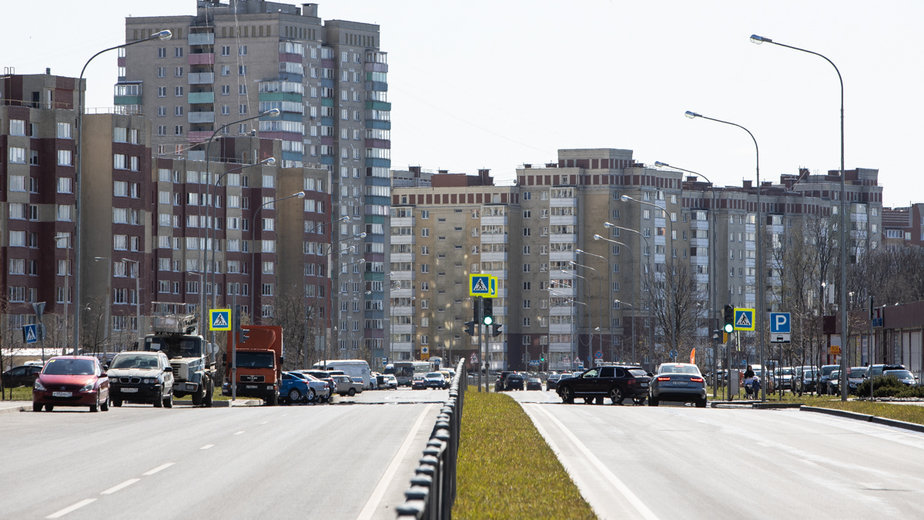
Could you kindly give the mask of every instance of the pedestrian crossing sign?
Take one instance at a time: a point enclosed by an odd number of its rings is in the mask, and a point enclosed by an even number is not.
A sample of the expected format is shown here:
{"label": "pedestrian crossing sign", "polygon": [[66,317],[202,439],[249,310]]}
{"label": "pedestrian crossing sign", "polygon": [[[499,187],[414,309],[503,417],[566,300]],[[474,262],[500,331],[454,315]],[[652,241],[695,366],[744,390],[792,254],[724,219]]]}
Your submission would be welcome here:
{"label": "pedestrian crossing sign", "polygon": [[755,331],[755,322],[754,318],[756,310],[752,308],[734,308],[734,330]]}
{"label": "pedestrian crossing sign", "polygon": [[497,277],[495,276],[484,274],[469,274],[469,292],[470,296],[476,297],[495,298],[497,295]]}
{"label": "pedestrian crossing sign", "polygon": [[27,344],[37,343],[38,339],[38,328],[36,324],[29,324],[23,326],[23,332],[24,342]]}
{"label": "pedestrian crossing sign", "polygon": [[214,331],[231,331],[231,309],[213,309],[209,311],[209,330]]}

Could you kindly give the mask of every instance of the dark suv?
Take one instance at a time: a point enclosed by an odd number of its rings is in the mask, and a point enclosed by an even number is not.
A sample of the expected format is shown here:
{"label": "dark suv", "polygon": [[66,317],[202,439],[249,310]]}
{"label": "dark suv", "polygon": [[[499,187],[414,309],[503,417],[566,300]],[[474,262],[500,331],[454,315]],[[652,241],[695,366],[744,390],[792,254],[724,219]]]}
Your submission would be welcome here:
{"label": "dark suv", "polygon": [[524,390],[524,377],[520,373],[513,372],[508,374],[505,380],[504,386],[506,390]]}
{"label": "dark suv", "polygon": [[557,392],[562,399],[564,403],[573,403],[576,397],[583,397],[588,404],[596,400],[598,404],[602,404],[604,397],[610,398],[613,404],[622,404],[624,399],[631,398],[637,404],[644,404],[647,397],[651,375],[638,366],[602,366],[589,369],[580,374],[570,378],[561,380],[558,384]]}

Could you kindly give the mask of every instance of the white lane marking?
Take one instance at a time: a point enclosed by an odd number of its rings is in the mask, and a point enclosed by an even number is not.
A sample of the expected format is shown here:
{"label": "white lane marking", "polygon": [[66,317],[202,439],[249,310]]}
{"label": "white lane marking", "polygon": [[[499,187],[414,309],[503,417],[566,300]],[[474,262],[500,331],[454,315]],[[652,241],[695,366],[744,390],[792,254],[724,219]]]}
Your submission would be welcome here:
{"label": "white lane marking", "polygon": [[215,446],[214,444],[206,444],[199,449],[202,450],[207,450]]}
{"label": "white lane marking", "polygon": [[379,482],[361,511],[357,517],[357,520],[367,520],[371,519],[378,508],[387,488],[392,482],[397,471],[412,442],[428,412],[432,408],[433,404],[428,404],[420,414],[400,447],[384,472]]}
{"label": "white lane marking", "polygon": [[[563,424],[540,405],[529,405],[530,410],[541,412],[566,436],[571,445],[575,448],[592,464],[602,477],[612,485],[642,517],[651,520],[658,520],[657,516],[615,475]],[[556,454],[563,453],[538,422],[534,421],[534,424]]]}
{"label": "white lane marking", "polygon": [[235,435],[240,435],[246,432],[242,430],[240,431],[238,431],[233,434]]}
{"label": "white lane marking", "polygon": [[263,425],[269,424],[268,423],[268,421],[263,421],[258,424]]}
{"label": "white lane marking", "polygon": [[132,478],[121,483],[106,490],[101,492],[102,495],[110,495],[135,483],[141,479],[136,478]]}
{"label": "white lane marking", "polygon": [[152,469],[144,473],[143,472],[143,476],[150,476],[155,474],[175,464],[174,462],[168,462]]}
{"label": "white lane marking", "polygon": [[58,511],[46,517],[46,519],[56,519],[85,506],[95,501],[96,501],[95,497],[94,498],[86,499],[76,503],[68,507]]}

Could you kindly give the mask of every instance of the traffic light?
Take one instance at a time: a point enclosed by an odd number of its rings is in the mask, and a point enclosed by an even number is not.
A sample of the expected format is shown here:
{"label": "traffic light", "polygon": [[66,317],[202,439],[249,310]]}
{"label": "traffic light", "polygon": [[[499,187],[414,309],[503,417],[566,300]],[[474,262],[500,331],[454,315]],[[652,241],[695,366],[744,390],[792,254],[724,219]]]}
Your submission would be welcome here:
{"label": "traffic light", "polygon": [[491,325],[494,323],[493,308],[493,298],[482,298],[483,315],[483,319],[482,323],[485,325]]}
{"label": "traffic light", "polygon": [[467,321],[469,322],[465,322],[465,331],[468,335],[473,336],[475,335],[474,329],[475,325],[475,321]]}
{"label": "traffic light", "polygon": [[730,333],[734,331],[734,308],[730,305],[724,305],[724,319],[723,332]]}
{"label": "traffic light", "polygon": [[250,330],[242,327],[239,330],[239,339],[238,344],[241,344],[246,342],[249,340],[249,336]]}
{"label": "traffic light", "polygon": [[501,331],[502,325],[497,323],[494,323],[491,325],[492,329],[492,336],[496,337],[502,333]]}

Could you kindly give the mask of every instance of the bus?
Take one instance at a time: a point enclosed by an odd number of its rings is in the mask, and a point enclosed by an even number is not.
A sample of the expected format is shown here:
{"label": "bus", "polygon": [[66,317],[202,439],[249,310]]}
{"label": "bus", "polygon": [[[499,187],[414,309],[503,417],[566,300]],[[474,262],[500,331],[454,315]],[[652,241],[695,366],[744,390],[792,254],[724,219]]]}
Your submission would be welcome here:
{"label": "bus", "polygon": [[[394,374],[398,382],[398,386],[405,385],[410,386],[413,380],[415,375],[419,375],[423,376],[430,371],[431,364],[427,361],[395,361],[392,365]],[[386,374],[390,371],[386,369]]]}

